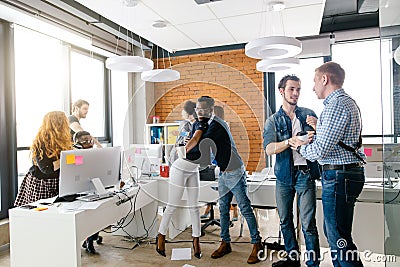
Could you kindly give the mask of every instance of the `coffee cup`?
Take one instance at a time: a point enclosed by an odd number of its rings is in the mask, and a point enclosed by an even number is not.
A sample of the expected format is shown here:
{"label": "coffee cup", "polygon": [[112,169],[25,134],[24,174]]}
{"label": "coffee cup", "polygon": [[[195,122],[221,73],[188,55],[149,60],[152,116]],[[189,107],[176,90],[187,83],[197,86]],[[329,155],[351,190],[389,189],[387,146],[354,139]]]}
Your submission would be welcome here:
{"label": "coffee cup", "polygon": [[308,140],[308,133],[304,131],[300,131],[302,132],[298,132],[296,135],[299,140],[303,141],[303,142]]}
{"label": "coffee cup", "polygon": [[177,148],[176,146],[177,153],[179,158],[186,158],[186,147],[184,146],[178,146]]}

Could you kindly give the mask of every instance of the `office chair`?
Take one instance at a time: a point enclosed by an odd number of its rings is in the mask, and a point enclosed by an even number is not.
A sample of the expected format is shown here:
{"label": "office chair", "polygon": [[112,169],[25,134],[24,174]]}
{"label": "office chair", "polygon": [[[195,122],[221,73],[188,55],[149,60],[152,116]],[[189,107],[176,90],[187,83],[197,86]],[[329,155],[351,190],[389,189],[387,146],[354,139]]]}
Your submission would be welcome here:
{"label": "office chair", "polygon": [[220,227],[220,221],[219,219],[215,219],[214,209],[214,205],[218,204],[215,202],[209,202],[211,203],[206,203],[210,205],[211,205],[210,213],[210,217],[201,221],[203,224],[201,227],[201,236],[204,236],[205,234],[204,230],[209,226],[212,225],[216,225]]}

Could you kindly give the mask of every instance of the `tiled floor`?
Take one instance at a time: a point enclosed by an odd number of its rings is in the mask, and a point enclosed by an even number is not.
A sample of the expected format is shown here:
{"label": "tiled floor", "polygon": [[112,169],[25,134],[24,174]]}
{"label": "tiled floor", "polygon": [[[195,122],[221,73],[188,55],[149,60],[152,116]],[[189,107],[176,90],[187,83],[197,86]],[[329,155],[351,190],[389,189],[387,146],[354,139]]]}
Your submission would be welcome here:
{"label": "tiled floor", "polygon": [[[201,245],[203,256],[200,260],[192,256],[192,260],[176,261],[171,261],[170,258],[172,248],[188,248],[192,247],[191,240],[191,228],[188,229],[166,245],[166,249],[167,257],[165,258],[157,254],[155,250],[154,239],[146,241],[133,250],[129,249],[135,243],[130,243],[119,236],[115,236],[105,233],[100,233],[104,237],[104,241],[102,245],[94,245],[99,254],[93,255],[88,255],[82,248],[82,266],[95,267],[111,266],[115,267],[136,266],[177,266],[181,267],[187,264],[194,266],[249,266],[246,262],[252,248],[246,223],[244,225],[243,237],[239,237],[240,226],[240,222],[235,222],[230,231],[232,238],[232,246],[233,252],[219,259],[211,259],[210,255],[219,245],[219,228],[216,226],[212,226],[206,229],[206,235],[201,238]],[[264,238],[272,235],[276,235],[278,227],[278,220],[276,210],[270,210],[267,217],[267,211],[260,211],[259,216],[260,232]],[[10,266],[9,251],[4,251],[0,253],[0,266],[5,267]],[[269,254],[266,260],[254,265],[257,266],[270,266],[275,259],[276,253],[272,256]],[[328,253],[325,253],[325,260],[321,263],[321,267],[325,267],[332,266]],[[383,264],[363,263],[367,267],[385,266]],[[119,246],[127,247],[128,249],[115,248]],[[327,248],[321,250],[327,252]],[[302,266],[306,266],[303,261]]]}

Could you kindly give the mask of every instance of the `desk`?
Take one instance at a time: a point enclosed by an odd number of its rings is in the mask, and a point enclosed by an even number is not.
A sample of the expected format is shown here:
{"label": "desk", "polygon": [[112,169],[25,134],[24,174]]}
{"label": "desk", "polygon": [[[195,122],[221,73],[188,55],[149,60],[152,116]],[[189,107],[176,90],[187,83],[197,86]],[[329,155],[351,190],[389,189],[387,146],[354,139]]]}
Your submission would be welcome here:
{"label": "desk", "polygon": [[[14,208],[9,211],[10,229],[10,259],[12,267],[40,266],[43,267],[68,267],[81,266],[81,244],[84,239],[95,232],[105,228],[128,214],[131,205],[129,201],[117,206],[115,205],[119,197],[115,196],[111,198],[100,200],[101,205],[96,209],[67,212],[63,212],[60,207],[52,206],[47,210],[43,211],[36,211],[19,208]],[[140,185],[142,190],[139,191],[136,203],[135,209],[137,210],[155,201],[146,192],[156,195],[158,190],[156,181],[149,181],[148,183]],[[138,191],[138,187],[134,187],[126,193],[130,196],[134,196]]]}

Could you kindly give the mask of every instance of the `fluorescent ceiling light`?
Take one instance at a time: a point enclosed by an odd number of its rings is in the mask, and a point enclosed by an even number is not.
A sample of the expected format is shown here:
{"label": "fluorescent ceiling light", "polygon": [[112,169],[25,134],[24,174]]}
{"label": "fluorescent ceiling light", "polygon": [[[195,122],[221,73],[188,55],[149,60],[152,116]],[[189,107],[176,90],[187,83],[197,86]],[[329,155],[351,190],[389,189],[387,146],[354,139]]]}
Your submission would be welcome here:
{"label": "fluorescent ceiling light", "polygon": [[273,72],[287,70],[296,67],[300,64],[300,62],[298,58],[285,58],[283,59],[265,59],[260,61],[256,64],[256,68],[258,71],[265,72]]}
{"label": "fluorescent ceiling light", "polygon": [[279,59],[291,57],[298,55],[302,50],[302,45],[300,41],[292,37],[280,36],[272,36],[260,38],[253,40],[246,44],[245,49],[245,54],[249,57],[259,59]]}
{"label": "fluorescent ceiling light", "polygon": [[178,80],[180,79],[180,74],[178,71],[170,69],[155,69],[147,71],[141,73],[141,79],[145,81],[152,82],[168,82]]}
{"label": "fluorescent ceiling light", "polygon": [[109,70],[128,72],[140,72],[147,71],[153,69],[154,65],[153,61],[147,58],[142,57],[138,56],[114,56],[116,57],[111,57],[106,59],[106,68],[111,69]]}

